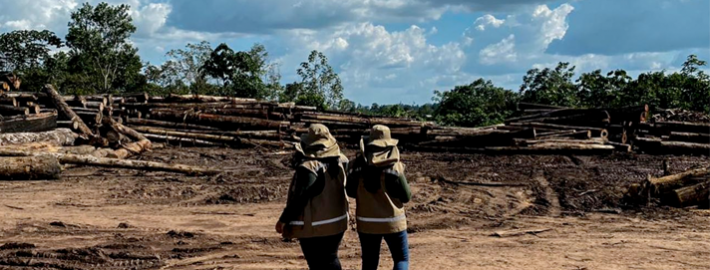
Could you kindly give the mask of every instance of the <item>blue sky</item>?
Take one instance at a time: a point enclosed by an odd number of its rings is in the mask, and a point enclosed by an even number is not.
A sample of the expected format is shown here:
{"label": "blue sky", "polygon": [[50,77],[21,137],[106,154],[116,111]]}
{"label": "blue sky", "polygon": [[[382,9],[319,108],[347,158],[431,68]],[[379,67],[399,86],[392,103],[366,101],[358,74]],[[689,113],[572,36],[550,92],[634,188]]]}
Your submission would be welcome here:
{"label": "blue sky", "polygon": [[[573,63],[579,71],[625,69],[633,74],[659,70],[676,71],[689,54],[698,54],[701,59],[710,60],[710,0],[585,0],[552,1],[544,0],[200,0],[107,0],[111,4],[128,3],[138,31],[132,38],[143,59],[153,64],[163,63],[168,50],[207,40],[214,46],[224,42],[237,50],[246,50],[257,42],[264,44],[270,54],[270,61],[279,64],[284,83],[296,80],[295,70],[313,48],[324,52],[343,81],[346,97],[362,104],[381,103],[423,103],[431,101],[433,90],[446,90],[482,77],[509,89],[517,90],[526,71],[531,68],[551,67],[561,61]],[[70,13],[84,1],[78,0],[0,0],[0,32],[22,29],[49,29],[64,37]]]}

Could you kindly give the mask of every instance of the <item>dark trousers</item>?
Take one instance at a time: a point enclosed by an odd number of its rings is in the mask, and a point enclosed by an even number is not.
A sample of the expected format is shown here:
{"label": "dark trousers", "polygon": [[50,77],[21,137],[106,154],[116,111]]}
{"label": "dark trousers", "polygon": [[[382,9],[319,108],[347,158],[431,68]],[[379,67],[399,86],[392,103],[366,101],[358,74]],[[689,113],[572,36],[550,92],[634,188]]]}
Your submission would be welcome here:
{"label": "dark trousers", "polygon": [[362,270],[374,270],[378,269],[381,244],[383,237],[391,252],[392,258],[394,262],[394,270],[408,270],[409,266],[409,256],[407,231],[391,234],[373,234],[359,233],[362,251]]}
{"label": "dark trousers", "polygon": [[338,249],[344,235],[344,232],[335,235],[322,237],[304,238],[299,240],[301,248],[310,270],[341,270],[342,268],[338,256]]}

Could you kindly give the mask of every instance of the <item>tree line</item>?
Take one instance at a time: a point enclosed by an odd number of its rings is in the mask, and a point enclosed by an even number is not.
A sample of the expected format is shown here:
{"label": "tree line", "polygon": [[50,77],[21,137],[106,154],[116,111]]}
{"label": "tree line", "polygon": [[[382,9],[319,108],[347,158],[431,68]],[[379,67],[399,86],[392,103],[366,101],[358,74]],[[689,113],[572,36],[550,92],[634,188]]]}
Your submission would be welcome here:
{"label": "tree line", "polygon": [[421,105],[393,104],[364,106],[344,98],[342,82],[322,52],[312,51],[296,69],[299,79],[285,85],[281,83],[280,66],[269,59],[269,53],[263,45],[256,44],[246,51],[235,51],[224,43],[213,47],[209,42],[191,43],[180,49],[169,50],[166,54],[167,61],[159,65],[142,62],[138,50],[130,41],[130,37],[137,30],[129,13],[129,6],[101,3],[94,6],[86,2],[72,13],[64,39],[47,30],[21,30],[0,34],[0,71],[10,71],[20,76],[24,89],[37,91],[46,83],[52,83],[66,94],[122,93],[143,92],[159,95],[172,93],[185,94],[223,95],[289,102],[326,109],[373,115],[416,118],[422,120],[433,120],[445,125],[476,126],[498,123],[513,115],[519,102],[529,102],[579,108],[592,107],[609,107],[614,108],[647,104],[662,108],[679,108],[710,113],[710,77],[701,70],[707,63],[690,54],[679,72],[670,73],[663,71],[642,73],[634,79],[622,69],[605,73],[600,70],[576,75],[574,66],[561,62],[554,68],[532,69],[527,72],[518,91],[503,88],[483,79],[445,91],[434,91],[433,102]]}

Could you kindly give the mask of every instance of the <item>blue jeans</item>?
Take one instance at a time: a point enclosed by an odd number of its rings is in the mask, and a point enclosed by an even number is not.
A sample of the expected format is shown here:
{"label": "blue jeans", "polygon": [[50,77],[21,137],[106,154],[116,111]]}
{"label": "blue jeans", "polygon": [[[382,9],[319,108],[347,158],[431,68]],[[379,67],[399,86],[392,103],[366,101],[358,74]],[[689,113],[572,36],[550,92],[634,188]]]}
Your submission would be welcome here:
{"label": "blue jeans", "polygon": [[394,270],[408,270],[409,266],[409,262],[408,239],[406,230],[401,232],[390,234],[373,234],[359,233],[362,252],[362,270],[377,270],[379,263],[379,259],[381,244],[383,237],[390,250],[394,264]]}
{"label": "blue jeans", "polygon": [[299,239],[299,242],[303,253],[310,270],[342,270],[340,262],[338,258],[338,252],[339,246],[344,236],[344,232],[335,235],[322,237],[305,238]]}

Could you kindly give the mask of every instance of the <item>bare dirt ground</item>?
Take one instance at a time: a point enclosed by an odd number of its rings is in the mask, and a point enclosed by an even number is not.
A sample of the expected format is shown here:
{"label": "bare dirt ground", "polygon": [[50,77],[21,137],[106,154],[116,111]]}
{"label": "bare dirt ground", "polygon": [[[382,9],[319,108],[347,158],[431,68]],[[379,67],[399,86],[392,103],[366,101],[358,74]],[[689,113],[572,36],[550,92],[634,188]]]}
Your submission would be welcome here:
{"label": "bare dirt ground", "polygon": [[[663,159],[668,158],[676,171],[710,163],[708,157],[669,157],[638,155],[601,157],[549,156],[498,156],[420,153],[403,151],[403,157],[414,194],[413,202],[408,205],[412,269],[710,269],[710,216],[700,212],[659,207],[636,209],[623,203],[623,189],[630,183],[641,181],[647,174],[660,175]],[[193,177],[167,173],[91,168],[72,168],[64,172],[62,181],[0,182],[0,269],[306,269],[297,241],[285,242],[272,229],[282,209],[291,172],[288,168],[290,154],[261,150],[190,148],[167,148],[141,156],[145,160],[217,166],[225,171],[217,177]],[[346,269],[359,269],[359,245],[356,233],[351,230],[346,234],[340,255]],[[382,249],[381,269],[392,268],[387,249]],[[541,232],[518,235],[505,234],[536,229]],[[506,237],[492,236],[497,232]]]}

